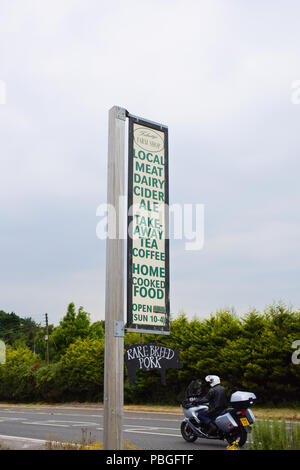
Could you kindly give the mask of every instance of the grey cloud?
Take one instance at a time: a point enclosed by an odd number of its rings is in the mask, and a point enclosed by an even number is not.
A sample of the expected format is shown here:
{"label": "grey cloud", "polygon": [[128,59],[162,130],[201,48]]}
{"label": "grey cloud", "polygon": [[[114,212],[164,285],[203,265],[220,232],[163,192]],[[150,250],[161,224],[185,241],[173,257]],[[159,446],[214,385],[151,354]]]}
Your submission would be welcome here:
{"label": "grey cloud", "polygon": [[106,198],[107,115],[111,106],[117,104],[138,115],[168,124],[170,141],[170,203],[205,203],[205,244],[202,252],[190,253],[184,250],[184,241],[171,241],[171,308],[174,313],[182,307],[190,314],[204,314],[230,302],[239,311],[250,305],[262,306],[280,296],[295,304],[299,303],[299,293],[294,280],[299,274],[298,158],[300,107],[291,103],[291,82],[300,78],[298,55],[300,38],[298,25],[299,9],[298,2],[180,1],[88,1],[55,1],[3,1],[0,25],[2,35],[0,79],[7,84],[7,105],[0,106],[1,264],[2,308],[22,314],[43,312],[47,308],[58,322],[69,300],[85,305],[95,319],[104,318],[105,243],[96,238],[96,209]]}

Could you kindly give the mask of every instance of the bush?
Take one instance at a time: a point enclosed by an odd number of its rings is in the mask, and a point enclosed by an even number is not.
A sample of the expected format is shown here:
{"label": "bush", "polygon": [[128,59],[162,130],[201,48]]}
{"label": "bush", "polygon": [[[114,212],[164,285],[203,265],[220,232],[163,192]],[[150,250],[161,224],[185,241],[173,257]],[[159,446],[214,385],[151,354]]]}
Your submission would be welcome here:
{"label": "bush", "polygon": [[66,352],[61,359],[61,372],[64,385],[65,398],[72,399],[98,401],[103,399],[104,364],[104,339],[88,338],[83,339],[79,338],[72,344],[68,348]]}
{"label": "bush", "polygon": [[[247,390],[256,394],[258,404],[272,403],[277,405],[285,402],[289,405],[299,400],[300,366],[292,362],[293,342],[300,339],[300,312],[295,312],[280,303],[268,307],[262,315],[254,309],[242,317],[237,316],[232,309],[219,310],[209,318],[188,320],[184,312],[171,321],[170,335],[158,335],[131,333],[125,333],[124,344],[134,344],[140,342],[161,344],[167,347],[179,349],[183,369],[167,369],[166,376],[167,386],[162,385],[159,370],[149,372],[137,371],[137,380],[134,386],[129,386],[127,369],[124,364],[124,401],[128,403],[145,403],[178,404],[182,401],[187,386],[193,379],[202,379],[209,374],[214,374],[220,377],[229,397],[232,392],[238,390]],[[56,401],[70,401],[103,400],[104,362],[104,323],[99,321],[90,326],[89,315],[80,307],[77,313],[74,305],[70,303],[67,313],[58,327],[53,327],[49,337],[50,351],[50,366],[42,361],[23,344],[15,342],[13,346],[7,346],[7,363],[0,366],[0,400],[23,401],[35,400]],[[35,350],[39,350],[44,357],[45,342],[42,328],[35,337]],[[4,313],[2,320],[7,320]]]}
{"label": "bush", "polygon": [[49,402],[55,402],[64,401],[65,397],[64,398],[65,387],[62,376],[61,369],[61,362],[57,362],[57,363],[46,365],[45,364],[37,368],[35,375],[36,385],[36,393],[39,400]]}
{"label": "bush", "polygon": [[19,346],[15,349],[10,346],[7,346],[6,351],[6,363],[0,366],[0,400],[24,401],[22,402],[29,401],[36,399],[35,382],[35,378],[34,374],[35,368],[35,364],[39,361],[39,357],[33,353],[30,349],[25,346]]}

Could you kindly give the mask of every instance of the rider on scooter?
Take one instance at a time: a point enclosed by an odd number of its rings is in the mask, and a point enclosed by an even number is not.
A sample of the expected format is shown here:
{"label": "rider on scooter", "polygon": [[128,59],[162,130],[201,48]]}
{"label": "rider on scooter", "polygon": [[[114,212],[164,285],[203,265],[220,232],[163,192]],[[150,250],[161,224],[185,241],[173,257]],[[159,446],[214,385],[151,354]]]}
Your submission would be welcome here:
{"label": "rider on scooter", "polygon": [[220,385],[220,378],[215,375],[209,375],[205,377],[205,381],[211,386],[206,396],[199,399],[198,403],[202,403],[209,402],[209,409],[204,411],[200,410],[198,413],[198,417],[202,422],[208,426],[207,433],[212,434],[215,432],[216,428],[215,424],[212,422],[227,406],[227,397],[226,392],[224,387]]}

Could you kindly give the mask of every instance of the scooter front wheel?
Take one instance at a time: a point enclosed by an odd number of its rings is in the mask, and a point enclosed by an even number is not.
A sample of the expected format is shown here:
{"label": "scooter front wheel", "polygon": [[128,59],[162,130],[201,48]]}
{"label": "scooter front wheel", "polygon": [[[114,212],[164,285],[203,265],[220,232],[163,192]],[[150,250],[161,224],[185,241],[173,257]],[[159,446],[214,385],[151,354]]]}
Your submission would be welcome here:
{"label": "scooter front wheel", "polygon": [[181,424],[181,433],[183,438],[188,442],[194,442],[197,438],[197,437],[192,430],[187,421],[183,421]]}

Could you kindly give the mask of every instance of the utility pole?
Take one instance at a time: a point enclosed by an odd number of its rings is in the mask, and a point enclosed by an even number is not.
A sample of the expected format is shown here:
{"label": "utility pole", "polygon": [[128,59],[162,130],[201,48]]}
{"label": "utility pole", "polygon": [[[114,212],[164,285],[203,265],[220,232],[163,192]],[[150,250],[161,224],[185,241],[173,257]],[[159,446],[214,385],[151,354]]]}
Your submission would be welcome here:
{"label": "utility pole", "polygon": [[[109,110],[108,162],[107,185],[107,200],[108,208],[113,207],[115,212],[115,217],[108,212],[108,234],[106,242],[106,277],[105,300],[105,350],[104,373],[104,450],[123,450],[123,375],[124,353],[124,257],[123,222],[120,218],[120,214],[123,214],[123,208],[120,201],[124,201],[125,157],[125,133],[126,109],[115,106]],[[109,234],[115,232],[115,236],[110,238]]]}
{"label": "utility pole", "polygon": [[46,312],[45,316],[46,326],[46,334],[45,338],[47,347],[47,353],[46,351],[47,359],[47,365],[49,365],[49,339],[48,322],[48,315]]}

